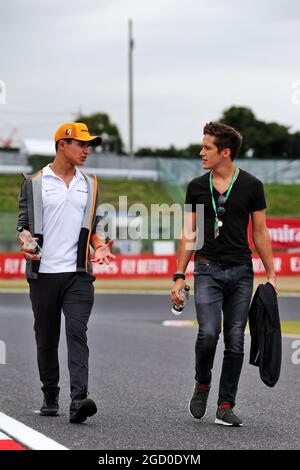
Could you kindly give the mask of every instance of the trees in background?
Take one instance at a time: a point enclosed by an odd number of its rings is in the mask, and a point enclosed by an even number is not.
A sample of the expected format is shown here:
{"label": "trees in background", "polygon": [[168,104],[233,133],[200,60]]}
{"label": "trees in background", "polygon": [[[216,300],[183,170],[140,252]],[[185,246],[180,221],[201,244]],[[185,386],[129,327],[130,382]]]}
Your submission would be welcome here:
{"label": "trees in background", "polygon": [[252,156],[256,158],[300,158],[300,132],[290,133],[289,127],[273,122],[268,123],[257,119],[253,112],[248,107],[241,107],[233,106],[223,111],[223,116],[218,120],[235,128],[243,135],[243,142],[240,154],[242,156]]}
{"label": "trees in background", "polygon": [[[292,133],[289,131],[289,127],[273,122],[268,123],[257,119],[252,110],[246,107],[242,107],[232,106],[224,111],[221,117],[217,121],[227,124],[237,129],[243,135],[243,142],[240,154],[240,158],[249,157],[264,159],[273,158],[289,158],[291,159],[300,158],[300,132]],[[140,156],[185,157],[198,157],[201,147],[200,143],[191,144],[187,147],[183,149],[178,149],[173,146],[166,149],[152,148],[142,148],[137,151],[136,155]]]}
{"label": "trees in background", "polygon": [[102,147],[104,151],[119,154],[124,154],[123,144],[121,136],[117,125],[111,122],[108,114],[104,113],[96,113],[89,115],[80,115],[76,118],[76,122],[82,122],[86,124],[91,134],[98,135],[102,136],[103,140]]}
{"label": "trees in background", "polygon": [[[250,108],[239,106],[233,106],[224,110],[222,115],[217,121],[230,125],[237,129],[243,135],[243,142],[239,158],[250,157],[263,159],[274,158],[284,158],[291,159],[300,158],[300,132],[291,133],[288,127],[275,122],[266,122],[258,119]],[[125,155],[122,139],[117,125],[111,122],[107,113],[95,113],[90,115],[81,115],[76,118],[77,122],[83,122],[87,124],[90,132],[103,137],[103,150],[121,155]],[[199,143],[193,143],[184,148],[179,149],[172,145],[167,148],[154,148],[144,147],[137,149],[135,156],[173,157],[184,158],[198,157],[201,147],[200,143],[201,135],[199,135]]]}

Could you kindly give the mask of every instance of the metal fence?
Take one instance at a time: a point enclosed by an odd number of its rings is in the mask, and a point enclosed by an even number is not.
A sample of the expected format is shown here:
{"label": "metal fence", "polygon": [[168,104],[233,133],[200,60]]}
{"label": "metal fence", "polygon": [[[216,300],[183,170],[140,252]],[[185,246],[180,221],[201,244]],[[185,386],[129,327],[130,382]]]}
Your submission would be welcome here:
{"label": "metal fence", "polygon": [[[254,175],[265,183],[300,183],[300,159],[296,160],[278,160],[238,159],[235,164],[240,168]],[[202,169],[200,157],[199,160],[183,159],[159,159],[160,166],[159,167],[159,179],[163,180],[166,174],[174,175],[172,177],[178,184],[183,186],[197,176],[200,176],[208,171]]]}
{"label": "metal fence", "polygon": [[[102,153],[90,155],[85,166],[87,170],[89,169],[95,169],[98,175],[104,178],[129,178],[142,179],[165,180],[165,173],[173,174],[179,185],[185,185],[196,176],[199,176],[205,172],[202,168],[200,159],[176,158],[140,157],[118,156],[114,154],[107,154]],[[282,160],[284,159],[236,159],[237,166],[253,174],[266,183],[300,183],[300,159]],[[19,153],[8,153],[0,151],[0,171],[7,173],[4,167],[9,165],[16,168],[14,172],[18,172],[17,167],[22,173],[24,166],[28,165],[26,155]]]}
{"label": "metal fence", "polygon": [[[193,159],[138,157],[117,156],[110,154],[94,155],[89,156],[87,169],[92,169],[102,178],[108,177],[121,178],[134,178],[144,180],[151,179],[160,181],[168,192],[174,202],[184,203],[184,193],[183,186],[195,177],[203,174],[206,170],[202,169],[201,160]],[[237,166],[255,175],[265,183],[300,183],[300,159],[290,160],[267,160],[241,159],[236,162]],[[0,217],[0,252],[18,251],[18,246],[15,240],[15,232],[17,213],[1,212]],[[0,152],[0,173],[2,164],[7,172],[8,168],[13,167],[12,174],[24,171],[31,172],[27,166],[27,159],[22,154]],[[146,251],[151,249],[149,241],[145,246]]]}

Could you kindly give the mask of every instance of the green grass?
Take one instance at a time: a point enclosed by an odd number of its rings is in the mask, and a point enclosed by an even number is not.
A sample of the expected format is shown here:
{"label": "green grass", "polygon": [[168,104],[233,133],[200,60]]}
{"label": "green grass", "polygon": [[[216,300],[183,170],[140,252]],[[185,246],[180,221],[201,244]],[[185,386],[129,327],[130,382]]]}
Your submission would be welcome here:
{"label": "green grass", "polygon": [[281,321],[281,325],[282,333],[285,334],[295,334],[300,335],[300,321],[292,321],[284,320],[286,321]]}
{"label": "green grass", "polygon": [[[282,334],[300,335],[300,321],[283,320],[282,322],[281,320],[281,328]],[[190,325],[190,326],[194,328],[198,328],[198,322],[195,320],[193,320]],[[249,327],[247,323],[246,331],[249,332]]]}
{"label": "green grass", "polygon": [[150,208],[151,204],[161,204],[163,203],[172,204],[172,201],[167,192],[161,184],[157,182],[149,182],[133,180],[121,180],[103,179],[99,181],[99,187],[101,203],[108,203],[112,204],[116,207],[118,207],[119,200],[119,196],[128,196],[127,204],[128,208],[135,203],[143,203],[148,208]]}
{"label": "green grass", "polygon": [[[167,189],[162,184],[155,182],[130,180],[100,179],[100,188],[101,202],[106,203],[111,203],[117,208],[120,194],[128,196],[128,207],[135,203],[143,203],[149,208],[152,203],[162,203],[173,204]],[[274,184],[265,184],[265,189],[268,208],[267,214],[270,216],[300,216],[300,185],[292,184]],[[22,177],[18,175],[0,175],[0,212],[18,212],[18,198]]]}
{"label": "green grass", "polygon": [[22,180],[24,178],[20,175],[0,175],[0,212],[16,212],[18,209],[18,197]]}
{"label": "green grass", "polygon": [[[172,200],[162,185],[158,182],[129,180],[99,179],[99,186],[101,201],[101,203],[109,203],[118,208],[119,196],[127,196],[128,200],[127,201],[128,208],[135,203],[144,203],[149,209],[151,204],[159,204],[163,203],[172,204]],[[18,212],[18,197],[22,180],[22,177],[17,175],[0,175],[0,212]]]}
{"label": "green grass", "polygon": [[266,213],[270,216],[300,216],[300,185],[294,184],[265,184],[265,192],[268,208]]}
{"label": "green grass", "polygon": [[[300,335],[300,321],[285,320],[281,320],[281,328],[282,334],[291,334]],[[247,324],[246,332],[247,330],[249,333],[249,325]]]}

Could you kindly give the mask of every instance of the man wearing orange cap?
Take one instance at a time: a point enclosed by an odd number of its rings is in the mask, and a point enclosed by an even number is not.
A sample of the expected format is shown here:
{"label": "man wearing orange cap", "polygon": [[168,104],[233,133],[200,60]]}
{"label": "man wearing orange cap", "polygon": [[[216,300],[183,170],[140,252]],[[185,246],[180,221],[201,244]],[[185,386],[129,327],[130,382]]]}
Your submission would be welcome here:
{"label": "man wearing orange cap", "polygon": [[[34,327],[37,346],[38,367],[44,395],[44,401],[40,411],[41,415],[48,416],[58,415],[59,376],[58,349],[62,309],[65,316],[71,394],[70,423],[80,423],[96,413],[97,407],[93,400],[88,398],[88,359],[89,353],[86,334],[88,320],[93,306],[94,294],[92,267],[91,261],[109,264],[115,257],[110,250],[112,240],[106,244],[96,231],[99,218],[96,214],[98,203],[97,181],[96,176],[90,177],[78,169],[87,159],[90,146],[101,145],[102,137],[90,135],[87,125],[81,123],[67,123],[60,126],[55,134],[56,157],[53,162],[32,176],[25,175],[19,198],[19,214],[17,226],[17,238],[26,261],[26,275],[30,288],[30,295],[34,316]],[[94,258],[90,257],[90,244],[94,250]]]}

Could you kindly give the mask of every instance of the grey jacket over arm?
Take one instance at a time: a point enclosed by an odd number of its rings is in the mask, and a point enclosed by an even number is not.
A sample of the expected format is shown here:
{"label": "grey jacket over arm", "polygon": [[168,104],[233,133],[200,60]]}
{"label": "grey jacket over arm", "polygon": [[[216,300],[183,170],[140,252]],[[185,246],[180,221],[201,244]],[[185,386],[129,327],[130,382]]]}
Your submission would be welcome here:
{"label": "grey jacket over arm", "polygon": [[[42,190],[42,169],[33,175],[27,175],[23,174],[24,178],[19,197],[19,211],[17,227],[23,227],[30,231],[31,235],[38,238],[38,242],[41,247],[43,246],[43,213]],[[92,273],[92,265],[90,259],[90,243],[96,233],[96,229],[100,218],[95,214],[99,203],[99,199],[96,176],[90,177],[80,170],[87,183],[88,189],[88,197],[78,241],[77,260],[77,272],[85,272]],[[37,279],[40,261],[32,260],[26,260],[26,279]]]}

